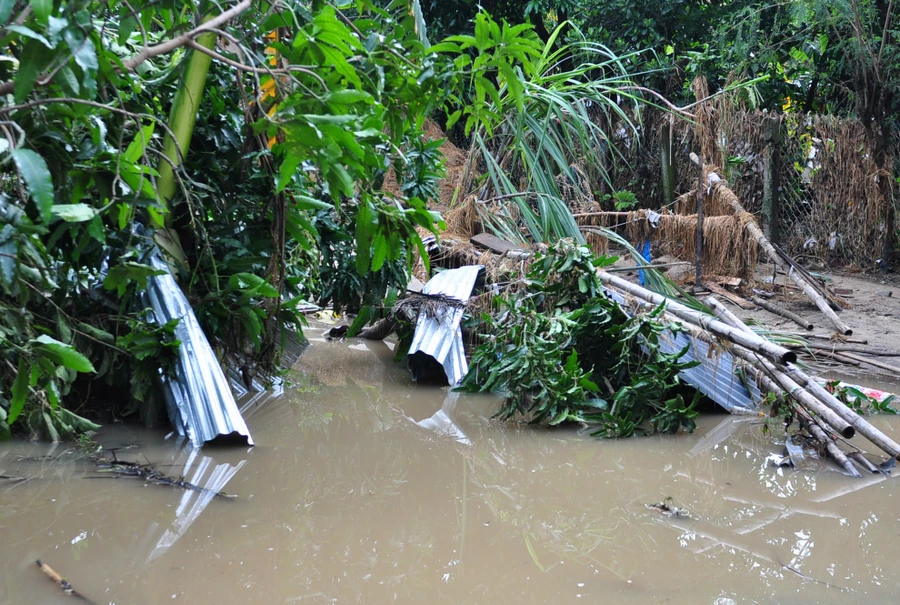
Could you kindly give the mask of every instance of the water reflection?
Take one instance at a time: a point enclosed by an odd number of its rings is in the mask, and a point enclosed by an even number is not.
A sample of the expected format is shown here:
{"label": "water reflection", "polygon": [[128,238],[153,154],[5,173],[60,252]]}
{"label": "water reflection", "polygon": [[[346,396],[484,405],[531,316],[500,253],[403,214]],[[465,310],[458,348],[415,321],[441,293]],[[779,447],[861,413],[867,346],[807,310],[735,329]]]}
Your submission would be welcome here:
{"label": "water reflection", "polygon": [[200,451],[189,446],[182,449],[172,460],[172,466],[182,468],[181,474],[190,483],[199,487],[205,491],[184,490],[171,522],[153,522],[148,531],[148,537],[163,532],[147,558],[148,562],[158,558],[177,542],[210,504],[219,492],[226,492],[226,486],[247,462],[246,458],[235,465],[227,463],[216,464],[212,457],[200,454]]}
{"label": "water reflection", "polygon": [[[157,435],[112,427],[101,434],[107,445],[138,444],[131,459],[147,457],[175,476],[239,496],[234,502],[128,480],[83,480],[87,468],[55,451],[51,460],[21,462],[0,449],[0,471],[35,477],[21,486],[0,486],[0,603],[54,602],[56,588],[32,570],[32,559],[43,555],[97,602],[226,604],[233,603],[570,603],[608,601],[619,603],[843,602],[849,597],[877,602],[894,601],[900,576],[890,563],[900,552],[894,532],[893,481],[881,475],[851,480],[828,470],[778,471],[765,462],[770,453],[782,450],[783,436],[762,433],[757,420],[705,416],[695,435],[597,442],[574,429],[548,430],[490,420],[497,402],[411,384],[405,369],[391,362],[393,352],[383,343],[315,342],[305,353],[282,396],[252,402],[246,412],[257,444],[252,450],[185,450]],[[643,506],[668,497],[691,514],[686,518],[665,517]],[[17,453],[36,456],[41,445],[17,444]]]}

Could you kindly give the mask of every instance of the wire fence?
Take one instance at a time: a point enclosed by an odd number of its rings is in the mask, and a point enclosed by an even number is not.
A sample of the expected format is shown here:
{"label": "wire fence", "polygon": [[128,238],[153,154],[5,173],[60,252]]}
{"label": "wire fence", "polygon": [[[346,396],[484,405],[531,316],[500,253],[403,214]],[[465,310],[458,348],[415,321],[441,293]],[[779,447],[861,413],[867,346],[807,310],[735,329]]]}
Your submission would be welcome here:
{"label": "wire fence", "polygon": [[[664,144],[668,144],[675,170],[675,196],[696,188],[700,169],[689,160],[690,153],[706,149],[709,156],[703,161],[715,163],[747,211],[759,216],[762,209],[765,174],[775,165],[779,182],[777,225],[783,247],[793,256],[819,259],[824,265],[867,270],[875,268],[883,252],[883,243],[887,235],[889,208],[897,206],[897,173],[878,169],[869,153],[863,128],[858,120],[824,115],[780,114],[780,137],[772,144],[766,137],[766,122],[776,114],[736,109],[731,101],[723,98],[703,119],[693,123],[673,119],[660,110],[644,111],[638,136],[622,128],[616,131],[614,143],[625,160],[612,163],[611,186],[615,191],[630,190],[640,201],[640,208],[659,209],[671,202],[664,193],[661,158]],[[893,195],[886,200],[879,186],[879,178],[893,181]],[[899,142],[887,164],[890,168],[900,153]],[[701,143],[700,137],[714,139],[714,145]],[[769,160],[776,150],[781,159],[774,163]]]}

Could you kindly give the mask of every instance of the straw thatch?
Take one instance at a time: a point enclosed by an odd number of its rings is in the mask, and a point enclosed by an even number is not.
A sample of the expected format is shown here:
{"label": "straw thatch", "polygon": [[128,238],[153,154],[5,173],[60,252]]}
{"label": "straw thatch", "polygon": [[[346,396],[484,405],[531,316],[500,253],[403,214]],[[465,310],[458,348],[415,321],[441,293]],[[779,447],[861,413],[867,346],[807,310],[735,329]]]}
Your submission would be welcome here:
{"label": "straw thatch", "polygon": [[[650,239],[657,251],[682,259],[693,261],[696,257],[696,242],[697,220],[696,214],[683,215],[666,213],[659,217],[657,230],[652,227],[646,209],[629,212],[597,212],[575,217],[581,225],[600,226],[616,230],[637,246]],[[747,222],[756,220],[748,212],[737,215],[732,214],[727,216],[705,216],[703,231],[704,236],[702,260],[704,272],[709,275],[740,277],[747,280],[751,279],[758,260],[758,246],[746,229]],[[595,240],[605,253],[607,244],[606,237],[588,231],[588,239],[593,247]]]}
{"label": "straw thatch", "polygon": [[[748,212],[738,215],[705,217],[703,223],[703,245],[702,266],[706,274],[740,277],[747,280],[751,279],[758,260],[758,245],[745,228],[747,222],[756,220]],[[696,256],[697,215],[682,215],[675,214],[661,216],[657,238],[666,252],[678,258],[694,260]]]}

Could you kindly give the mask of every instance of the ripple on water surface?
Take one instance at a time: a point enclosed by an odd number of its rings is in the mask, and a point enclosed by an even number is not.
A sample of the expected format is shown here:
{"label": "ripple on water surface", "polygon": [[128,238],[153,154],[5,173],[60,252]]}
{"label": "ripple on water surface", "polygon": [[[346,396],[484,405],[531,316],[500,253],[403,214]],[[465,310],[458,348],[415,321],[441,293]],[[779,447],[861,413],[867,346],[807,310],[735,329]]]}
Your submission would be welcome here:
{"label": "ripple on water surface", "polygon": [[[777,435],[762,433],[758,419],[704,416],[694,435],[599,441],[570,429],[547,430],[489,420],[497,402],[487,397],[458,396],[440,388],[413,385],[386,343],[327,343],[310,330],[313,344],[302,356],[285,394],[245,410],[256,448],[188,450],[158,432],[106,426],[97,439],[107,447],[137,446],[117,452],[124,459],[152,461],[168,474],[238,496],[234,501],[128,479],[85,479],[102,475],[66,447],[31,443],[0,444],[0,474],[30,477],[23,483],[0,482],[0,604],[72,602],[36,569],[34,560],[42,557],[96,603],[138,604],[419,603],[705,603],[895,601],[900,583],[895,562],[900,554],[894,480],[879,475],[854,481],[833,471],[787,471],[770,467],[766,456],[782,449]],[[690,516],[670,518],[644,506],[667,499]],[[890,433],[900,428],[878,419]]]}

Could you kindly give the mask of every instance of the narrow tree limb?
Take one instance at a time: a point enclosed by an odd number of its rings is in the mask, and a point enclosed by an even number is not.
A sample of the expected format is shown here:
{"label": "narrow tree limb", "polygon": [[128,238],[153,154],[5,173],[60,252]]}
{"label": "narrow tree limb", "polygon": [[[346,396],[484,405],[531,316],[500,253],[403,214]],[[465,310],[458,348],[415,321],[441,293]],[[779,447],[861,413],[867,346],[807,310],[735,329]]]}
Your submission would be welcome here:
{"label": "narrow tree limb", "polygon": [[686,321],[696,324],[718,336],[761,354],[775,361],[782,363],[796,361],[796,353],[773,343],[753,333],[746,333],[706,314],[689,308],[675,301],[634,284],[604,271],[598,271],[598,276],[602,282],[638,298],[656,305],[664,304],[666,309],[674,315]]}
{"label": "narrow tree limb", "polygon": [[[126,71],[133,71],[140,65],[148,59],[171,52],[180,47],[185,46],[192,40],[203,33],[219,27],[250,8],[253,0],[244,0],[217,16],[212,18],[195,28],[181,35],[156,45],[146,47],[122,64]],[[0,95],[7,95],[14,91],[15,81],[8,81],[0,85]],[[48,79],[44,84],[50,83]]]}
{"label": "narrow tree limb", "polygon": [[216,28],[226,23],[251,7],[253,0],[243,0],[234,6],[215,17],[211,18],[188,32],[159,44],[143,48],[140,52],[123,63],[126,70],[132,71],[138,66],[150,58],[171,52],[180,47],[186,45],[188,41],[192,40],[201,34]]}
{"label": "narrow tree limb", "polygon": [[761,308],[792,321],[807,330],[811,330],[814,329],[814,325],[807,320],[792,312],[774,305],[764,300],[757,296],[752,296],[751,301]]}

